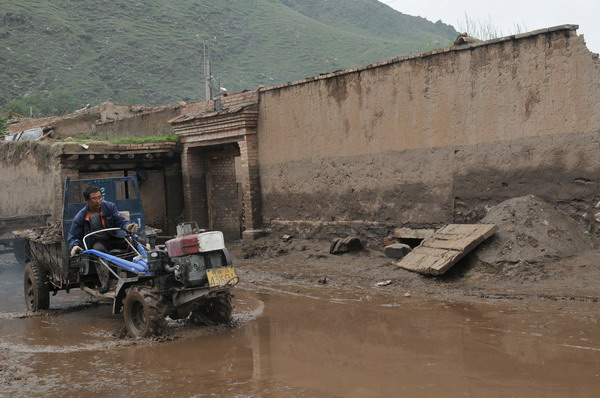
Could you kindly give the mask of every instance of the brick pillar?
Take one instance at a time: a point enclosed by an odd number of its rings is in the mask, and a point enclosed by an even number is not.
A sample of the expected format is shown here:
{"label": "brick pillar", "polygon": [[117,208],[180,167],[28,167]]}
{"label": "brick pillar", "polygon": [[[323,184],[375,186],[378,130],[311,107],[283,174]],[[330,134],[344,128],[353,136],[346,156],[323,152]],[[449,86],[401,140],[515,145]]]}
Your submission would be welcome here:
{"label": "brick pillar", "polygon": [[166,202],[167,230],[168,234],[176,234],[176,226],[184,217],[184,197],[182,171],[179,162],[174,162],[165,166],[164,179]]}
{"label": "brick pillar", "polygon": [[205,160],[202,153],[199,149],[187,147],[183,149],[182,158],[182,167],[183,187],[184,207],[185,221],[197,221],[199,228],[208,228],[208,214],[207,195],[206,172]]}
{"label": "brick pillar", "polygon": [[243,238],[251,240],[263,234],[262,228],[261,197],[260,182],[258,164],[258,144],[256,134],[245,134],[243,140],[238,142],[240,148],[241,164],[241,175],[240,177],[242,184],[245,220],[244,224]]}

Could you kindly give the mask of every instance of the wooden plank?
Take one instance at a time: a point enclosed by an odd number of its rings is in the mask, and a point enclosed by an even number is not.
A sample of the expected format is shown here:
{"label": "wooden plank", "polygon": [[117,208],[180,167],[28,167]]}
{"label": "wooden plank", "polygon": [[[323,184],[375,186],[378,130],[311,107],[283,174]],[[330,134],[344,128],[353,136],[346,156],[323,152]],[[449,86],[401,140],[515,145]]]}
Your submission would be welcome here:
{"label": "wooden plank", "polygon": [[439,240],[456,240],[464,238],[469,238],[475,235],[481,235],[487,237],[491,236],[497,230],[497,226],[494,224],[472,224],[454,225],[450,224],[436,231],[435,238]]}
{"label": "wooden plank", "polygon": [[[494,234],[498,228],[495,224],[481,224],[479,225],[461,225],[462,228],[448,228],[444,227],[437,232],[430,238],[425,240],[422,244],[424,246],[450,250],[469,251]],[[453,227],[451,225],[446,227]]]}
{"label": "wooden plank", "polygon": [[440,275],[444,273],[460,260],[465,255],[496,232],[498,228],[495,224],[450,224],[441,228],[431,237],[424,240],[421,244],[402,259],[396,263],[400,267],[408,270],[431,275]]}
{"label": "wooden plank", "polygon": [[453,263],[456,257],[462,253],[460,252],[419,246],[412,251],[399,261],[396,264],[401,267],[408,270],[425,274],[437,275],[439,269],[444,269],[444,264]]}

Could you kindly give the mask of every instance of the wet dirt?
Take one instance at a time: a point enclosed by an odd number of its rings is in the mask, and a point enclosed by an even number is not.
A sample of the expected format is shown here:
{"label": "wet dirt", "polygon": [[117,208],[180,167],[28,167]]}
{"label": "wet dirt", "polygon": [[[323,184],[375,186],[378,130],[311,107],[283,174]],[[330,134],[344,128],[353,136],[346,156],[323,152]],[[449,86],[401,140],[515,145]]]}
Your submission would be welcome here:
{"label": "wet dirt", "polygon": [[477,248],[477,258],[489,264],[501,262],[537,262],[552,258],[565,258],[584,251],[594,248],[594,240],[590,233],[570,217],[561,213],[548,203],[532,195],[528,195],[507,200],[490,209],[487,214],[480,222],[486,224],[495,224],[500,228],[493,236]]}
{"label": "wet dirt", "polygon": [[[77,290],[51,297],[51,310],[34,314],[25,312],[21,286],[23,267],[0,255],[0,397],[80,397],[176,396],[181,397],[386,397],[395,396],[442,397],[475,396],[498,397],[529,396],[560,397],[569,396],[592,397],[600,395],[600,313],[597,300],[546,298],[533,294],[518,296],[528,290],[513,281],[511,297],[490,294],[502,273],[493,272],[484,279],[474,266],[441,282],[393,268],[378,253],[360,252],[342,256],[329,256],[321,252],[319,242],[286,241],[286,252],[275,256],[242,258],[256,248],[231,247],[242,281],[236,289],[234,323],[225,327],[196,327],[184,321],[172,321],[164,338],[135,340],[122,336],[122,317],[111,315],[111,306],[92,300]],[[490,289],[470,290],[468,280],[480,286],[486,279]],[[375,283],[385,278],[393,282],[383,287],[375,287]]]}
{"label": "wet dirt", "polygon": [[60,243],[63,237],[62,227],[61,222],[54,220],[49,225],[22,230],[16,231],[12,231],[14,235],[19,237],[44,244],[49,244]]}

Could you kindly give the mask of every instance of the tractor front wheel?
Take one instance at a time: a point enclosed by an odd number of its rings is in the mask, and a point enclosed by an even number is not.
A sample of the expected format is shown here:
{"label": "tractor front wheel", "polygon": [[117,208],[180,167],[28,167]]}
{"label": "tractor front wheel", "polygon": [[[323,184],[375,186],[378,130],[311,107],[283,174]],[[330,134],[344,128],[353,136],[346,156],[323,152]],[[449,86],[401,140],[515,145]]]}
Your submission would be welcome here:
{"label": "tractor front wheel", "polygon": [[123,302],[123,312],[125,324],[128,332],[131,337],[138,338],[142,338],[161,334],[165,327],[166,322],[161,310],[159,296],[146,287],[136,287],[130,288]]}
{"label": "tractor front wheel", "polygon": [[26,302],[27,310],[32,311],[36,311],[50,308],[49,307],[49,299],[50,301],[47,275],[43,268],[39,263],[33,261],[26,264],[24,276],[24,294]]}
{"label": "tractor front wheel", "polygon": [[232,321],[232,311],[233,307],[232,300],[232,296],[229,292],[213,298],[203,300],[194,306],[191,312],[190,319],[193,323],[200,325],[206,325],[227,324]]}

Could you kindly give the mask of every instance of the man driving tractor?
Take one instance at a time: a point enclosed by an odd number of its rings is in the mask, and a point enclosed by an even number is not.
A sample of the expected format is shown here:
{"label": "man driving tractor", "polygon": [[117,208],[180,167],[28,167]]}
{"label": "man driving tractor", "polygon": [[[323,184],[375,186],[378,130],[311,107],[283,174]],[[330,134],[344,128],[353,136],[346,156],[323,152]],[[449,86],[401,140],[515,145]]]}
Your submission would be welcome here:
{"label": "man driving tractor", "polygon": [[[81,209],[74,218],[68,236],[70,255],[74,256],[83,251],[83,239],[87,234],[107,228],[118,228],[122,230],[112,231],[105,231],[92,235],[86,239],[87,247],[96,250],[108,253],[113,249],[128,250],[128,244],[124,239],[126,232],[135,233],[139,227],[136,223],[130,223],[119,213],[115,204],[104,200],[100,188],[93,186],[88,186],[82,194],[88,205]],[[99,291],[105,294],[109,289],[109,269],[98,261],[96,267],[101,284]]]}

